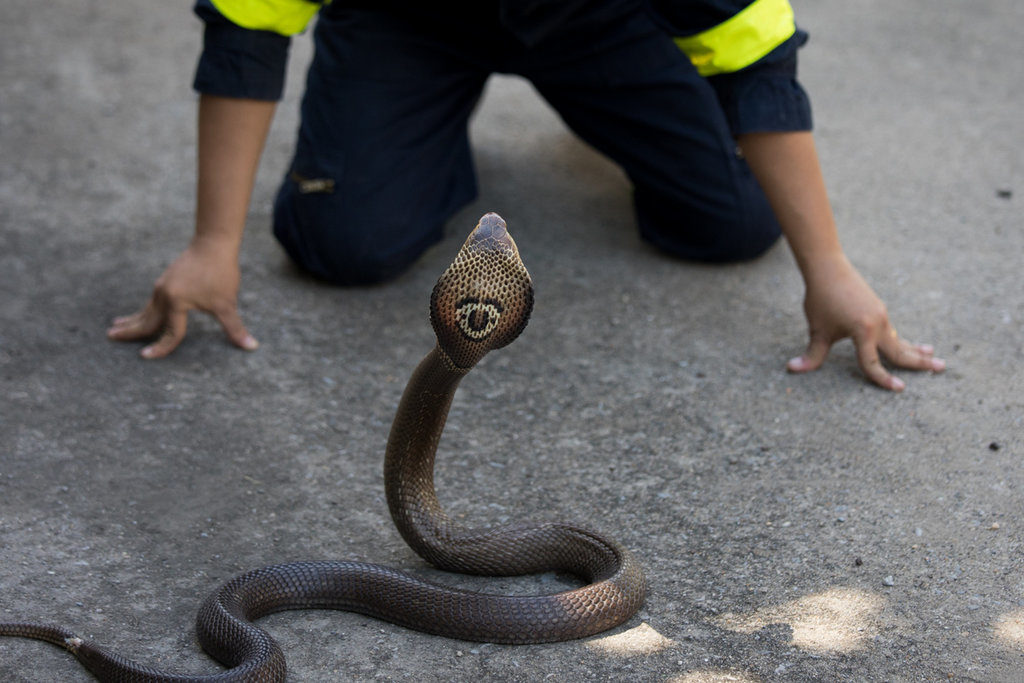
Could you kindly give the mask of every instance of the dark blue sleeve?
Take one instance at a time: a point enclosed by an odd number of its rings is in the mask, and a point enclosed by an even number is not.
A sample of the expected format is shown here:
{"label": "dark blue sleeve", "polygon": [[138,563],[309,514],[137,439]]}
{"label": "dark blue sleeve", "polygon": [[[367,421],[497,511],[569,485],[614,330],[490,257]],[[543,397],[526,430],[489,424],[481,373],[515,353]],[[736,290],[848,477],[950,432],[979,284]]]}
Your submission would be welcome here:
{"label": "dark blue sleeve", "polygon": [[707,79],[714,89],[734,135],[757,132],[779,132],[812,130],[812,115],[809,97],[797,79],[797,50],[807,41],[807,34],[798,29],[795,34],[759,61],[737,72],[711,76]]}
{"label": "dark blue sleeve", "polygon": [[229,97],[273,101],[279,100],[283,93],[290,38],[273,32],[245,29],[231,22],[218,11],[209,0],[197,0],[193,10],[205,23],[203,49],[197,67],[193,87],[200,93]]}
{"label": "dark blue sleeve", "polygon": [[[797,80],[797,50],[807,42],[808,34],[797,27],[795,34],[759,60],[747,67],[736,72],[711,76],[707,79],[714,89],[734,135],[746,133],[808,130],[812,128],[811,105],[807,94]],[[750,5],[752,0],[647,0],[647,5],[655,20],[672,36],[686,36],[701,32],[726,21]]]}

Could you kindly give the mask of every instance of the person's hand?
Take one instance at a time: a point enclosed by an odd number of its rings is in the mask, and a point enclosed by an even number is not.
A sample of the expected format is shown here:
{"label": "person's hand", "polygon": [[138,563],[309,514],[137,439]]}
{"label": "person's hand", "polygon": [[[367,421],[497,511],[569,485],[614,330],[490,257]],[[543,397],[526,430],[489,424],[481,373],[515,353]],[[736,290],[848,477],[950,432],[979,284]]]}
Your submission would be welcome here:
{"label": "person's hand", "polygon": [[146,306],[135,314],[116,318],[107,333],[110,339],[121,341],[155,339],[141,350],[140,355],[148,359],[162,358],[170,353],[180,344],[186,333],[188,311],[195,309],[211,314],[219,321],[231,342],[242,349],[253,350],[259,345],[245,328],[238,313],[237,302],[240,274],[236,249],[195,240],[163,273],[156,282],[152,296]]}
{"label": "person's hand", "polygon": [[815,265],[806,278],[807,288],[804,307],[809,327],[810,340],[805,353],[787,362],[787,370],[798,373],[815,370],[822,365],[832,345],[841,339],[852,337],[860,367],[872,382],[891,391],[903,391],[906,383],[889,373],[881,361],[880,354],[896,367],[937,372],[945,370],[945,362],[935,357],[931,345],[911,343],[901,338],[891,324],[884,304],[845,257],[840,256]]}

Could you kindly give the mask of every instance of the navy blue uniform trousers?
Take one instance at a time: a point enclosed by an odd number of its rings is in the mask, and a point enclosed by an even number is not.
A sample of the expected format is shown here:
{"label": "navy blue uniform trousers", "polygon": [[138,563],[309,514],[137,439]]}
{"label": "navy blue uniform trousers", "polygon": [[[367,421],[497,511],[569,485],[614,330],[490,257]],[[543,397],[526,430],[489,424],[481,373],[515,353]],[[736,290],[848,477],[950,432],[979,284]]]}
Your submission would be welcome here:
{"label": "navy blue uniform trousers", "polygon": [[295,156],[274,203],[274,233],[291,257],[311,273],[340,284],[364,284],[388,279],[404,271],[427,247],[441,239],[444,222],[477,195],[467,128],[469,118],[491,73],[513,73],[527,78],[577,135],[621,166],[633,184],[637,222],[642,239],[673,255],[699,261],[730,261],[756,257],[774,243],[781,232],[762,191],[740,156],[713,90],[659,26],[645,12],[632,10],[570,17],[528,46],[504,28],[498,17],[463,9],[449,17],[435,10],[418,15],[344,7],[338,2],[322,11],[315,30],[315,55],[308,75]]}

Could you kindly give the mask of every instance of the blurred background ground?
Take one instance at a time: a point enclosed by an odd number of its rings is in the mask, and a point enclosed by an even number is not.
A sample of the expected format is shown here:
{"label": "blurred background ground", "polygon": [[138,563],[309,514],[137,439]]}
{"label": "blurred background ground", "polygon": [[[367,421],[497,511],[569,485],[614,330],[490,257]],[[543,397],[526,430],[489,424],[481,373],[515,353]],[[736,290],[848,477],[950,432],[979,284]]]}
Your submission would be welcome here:
{"label": "blurred background ground", "polygon": [[[293,680],[601,680],[700,681],[883,680],[1021,680],[1024,661],[1022,484],[1024,356],[1022,82],[1024,6],[1012,0],[966,3],[950,0],[794,2],[799,24],[812,35],[801,55],[801,76],[814,101],[819,147],[847,253],[884,299],[904,336],[934,343],[950,369],[939,376],[905,374],[907,392],[895,396],[865,384],[849,343],[840,344],[821,372],[787,376],[782,365],[805,344],[801,281],[783,244],[753,263],[716,269],[668,260],[639,243],[623,174],[576,140],[524,81],[494,77],[472,127],[482,195],[449,225],[448,238],[396,283],[358,290],[324,287],[293,271],[268,233],[270,201],[291,149],[309,38],[295,40],[288,91],[268,143],[243,252],[242,315],[263,346],[251,355],[229,348],[213,321],[194,317],[189,338],[170,359],[152,364],[137,359],[138,347],[105,341],[107,321],[137,308],[191,233],[195,98],[189,87],[201,33],[187,3],[12,0],[0,30],[0,618],[58,621],[135,659],[179,671],[216,671],[195,643],[191,623],[203,597],[241,570],[288,560],[345,558],[423,568],[392,528],[383,498],[381,463],[388,427],[406,378],[433,341],[425,309],[430,288],[480,214],[493,209],[505,216],[537,284],[537,312],[522,339],[475,370],[457,397],[439,461],[438,491],[454,513],[487,522],[528,515],[588,520],[632,547],[647,569],[651,593],[640,615],[608,637],[544,646],[508,647],[443,640],[349,614],[310,612],[274,615],[263,622],[283,644]],[[13,681],[88,680],[68,654],[42,643],[1,639],[0,678]],[[497,590],[552,590],[560,577],[452,582]]]}

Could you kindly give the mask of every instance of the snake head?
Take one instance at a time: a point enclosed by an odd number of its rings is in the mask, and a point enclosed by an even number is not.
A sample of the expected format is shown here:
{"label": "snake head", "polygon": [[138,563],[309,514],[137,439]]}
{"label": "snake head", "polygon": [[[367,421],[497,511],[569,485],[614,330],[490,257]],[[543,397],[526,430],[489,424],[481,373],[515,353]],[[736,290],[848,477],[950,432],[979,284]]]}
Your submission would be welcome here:
{"label": "snake head", "polygon": [[531,279],[519,255],[515,242],[507,231],[505,221],[495,213],[487,213],[480,220],[461,248],[454,261],[442,275],[435,286],[431,298],[431,320],[440,348],[454,365],[463,369],[471,369],[488,351],[510,344],[526,327],[533,305],[533,291]]}

